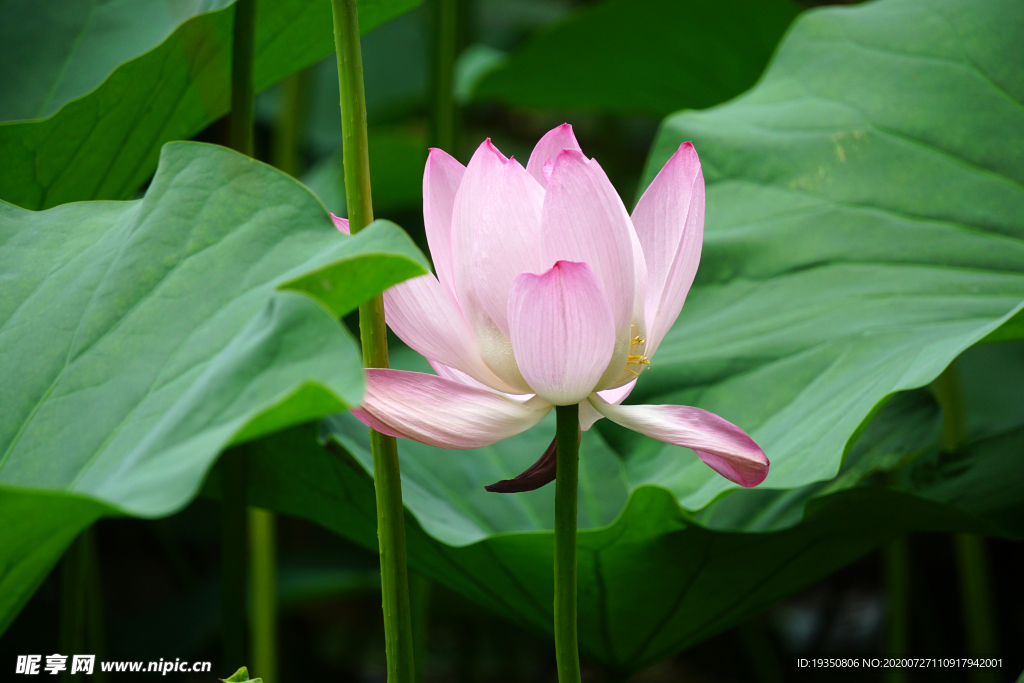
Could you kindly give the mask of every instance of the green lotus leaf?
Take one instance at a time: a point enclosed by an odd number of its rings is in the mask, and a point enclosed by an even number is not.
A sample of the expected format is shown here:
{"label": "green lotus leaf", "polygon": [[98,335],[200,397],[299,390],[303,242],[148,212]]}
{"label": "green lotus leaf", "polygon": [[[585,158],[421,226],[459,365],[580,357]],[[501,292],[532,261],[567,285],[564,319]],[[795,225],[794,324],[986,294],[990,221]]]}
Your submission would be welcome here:
{"label": "green lotus leaf", "polygon": [[[683,312],[629,401],[699,405],[743,427],[764,448],[773,466],[763,488],[792,488],[835,476],[850,437],[888,395],[927,384],[964,350],[1010,321],[1024,302],[1024,140],[1024,80],[1013,66],[1024,24],[1018,5],[1010,0],[979,4],[956,0],[885,0],[852,7],[813,10],[796,22],[757,88],[731,102],[708,111],[679,113],[665,120],[648,165],[648,180],[684,140],[692,140],[701,158],[707,185],[706,235],[700,269]],[[699,510],[730,486],[701,465],[671,455],[672,469],[660,472],[684,507]],[[615,444],[623,453],[650,447],[625,434]]]}
{"label": "green lotus leaf", "polygon": [[[155,169],[162,144],[192,137],[229,110],[233,0],[148,2],[73,0],[10,0],[0,4],[0,133],[0,199],[28,208],[41,209],[84,199],[125,199],[131,197]],[[335,51],[330,0],[277,0],[258,3],[254,76],[258,91]],[[419,4],[419,0],[360,0],[360,28],[365,32]]]}
{"label": "green lotus leaf", "polygon": [[[4,628],[75,535],[102,514],[161,516],[180,508],[194,496],[219,453],[227,447],[349,407],[362,399],[363,383],[359,347],[335,315],[405,278],[426,272],[425,258],[397,226],[380,220],[351,238],[339,234],[319,201],[293,178],[227,149],[196,143],[166,145],[158,171],[141,201],[72,203],[39,213],[0,203],[0,270],[5,284],[0,308],[0,364],[6,376],[0,388],[0,514],[5,529],[0,548],[0,630]],[[361,281],[356,289],[347,284],[353,275]]]}
{"label": "green lotus leaf", "polygon": [[[471,87],[471,99],[498,101],[518,106],[573,111],[593,111],[663,116],[683,107],[703,108],[728,100],[754,85],[787,27],[797,15],[801,7],[789,0],[645,0],[607,0],[572,14],[539,33],[506,60],[499,61],[485,52],[489,66],[464,64],[464,71],[483,70]],[[467,53],[467,59],[480,59],[480,51]]]}

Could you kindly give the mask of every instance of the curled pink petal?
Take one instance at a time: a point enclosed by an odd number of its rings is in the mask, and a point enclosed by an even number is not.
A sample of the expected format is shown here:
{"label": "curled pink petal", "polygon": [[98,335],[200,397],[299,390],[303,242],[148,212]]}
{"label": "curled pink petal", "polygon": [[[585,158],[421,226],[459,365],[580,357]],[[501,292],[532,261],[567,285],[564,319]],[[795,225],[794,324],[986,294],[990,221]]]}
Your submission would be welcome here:
{"label": "curled pink petal", "polygon": [[593,407],[605,417],[623,426],[664,442],[693,449],[707,465],[726,478],[745,487],[757,486],[767,477],[770,463],[763,451],[742,429],[718,416],[695,407],[667,405],[640,405],[614,406],[595,394],[588,399]]}
{"label": "curled pink petal", "polygon": [[582,151],[574,135],[571,125],[564,123],[545,134],[534,147],[526,167],[527,172],[532,176],[543,186],[547,186],[553,163],[559,152],[565,149]]}
{"label": "curled pink petal", "polygon": [[423,211],[425,232],[435,271],[441,284],[454,295],[454,284],[452,270],[452,252],[451,239],[452,217],[456,193],[466,170],[464,166],[451,156],[442,150],[434,148],[430,150],[425,167],[423,179]]}
{"label": "curled pink petal", "polygon": [[528,384],[538,395],[554,405],[568,405],[578,403],[592,392],[611,360],[615,343],[615,333],[611,310],[596,276],[586,263],[559,261],[542,275],[523,273],[516,278],[507,303],[511,343],[519,368]]}
{"label": "curled pink petal", "polygon": [[339,217],[332,212],[331,211],[330,215],[333,222],[336,228],[341,232],[347,235],[350,235],[350,228],[348,219]]}
{"label": "curled pink petal", "polygon": [[554,162],[549,158],[543,165],[542,170],[542,175],[545,186],[549,180],[554,166]]}
{"label": "curled pink petal", "polygon": [[432,274],[426,274],[395,285],[384,292],[384,301],[386,321],[388,325],[402,341],[429,360],[460,369],[479,382],[502,391],[513,390],[491,372],[481,358],[474,341],[473,336],[456,304]]}
{"label": "curled pink petal", "polygon": [[410,439],[436,447],[458,449],[480,448],[522,432],[538,423],[550,411],[551,405],[536,397],[525,403],[512,400],[497,392],[465,385],[433,375],[388,369],[366,369],[366,392],[362,404],[351,412],[370,428],[391,436]]}
{"label": "curled pink petal", "polygon": [[648,323],[646,356],[651,357],[679,314],[695,275],[700,259],[703,236],[705,200],[704,181],[698,156],[692,144],[688,142],[682,144],[661,170],[640,199],[632,215],[633,224],[645,257],[648,273],[646,316]]}

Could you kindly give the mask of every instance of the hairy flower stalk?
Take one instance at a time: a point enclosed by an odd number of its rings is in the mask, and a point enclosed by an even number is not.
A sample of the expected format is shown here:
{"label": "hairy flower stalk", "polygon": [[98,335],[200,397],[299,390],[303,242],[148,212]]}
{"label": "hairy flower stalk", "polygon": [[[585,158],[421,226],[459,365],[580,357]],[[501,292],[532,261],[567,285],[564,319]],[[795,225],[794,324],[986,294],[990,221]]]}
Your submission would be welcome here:
{"label": "hairy flower stalk", "polygon": [[650,368],[659,345],[680,312],[697,269],[703,240],[704,184],[699,160],[691,143],[682,144],[653,181],[630,216],[597,161],[585,157],[567,123],[547,133],[537,144],[526,166],[502,155],[489,140],[481,144],[466,168],[442,150],[431,150],[424,173],[424,224],[436,272],[410,280],[385,291],[384,305],[389,326],[402,340],[429,360],[437,375],[382,369],[368,369],[365,402],[352,412],[373,430],[444,448],[479,448],[519,433],[538,423],[555,406],[558,414],[556,439],[538,463],[518,477],[488,488],[500,491],[528,490],[556,478],[555,633],[561,681],[579,681],[576,647],[576,500],[579,433],[603,417],[658,440],[692,449],[702,461],[730,480],[747,487],[763,482],[770,466],[764,453],[742,429],[703,409],[670,405],[621,405],[643,373]]}
{"label": "hairy flower stalk", "polygon": [[[382,602],[386,642],[387,680],[391,683],[412,683],[415,678],[411,614],[405,544],[404,517],[397,447],[393,434],[376,430],[371,427],[370,435],[373,463],[381,573]],[[338,63],[346,197],[349,220],[335,218],[335,223],[345,232],[356,233],[373,221],[370,185],[365,97],[356,0],[332,0],[335,39]],[[359,314],[364,366],[375,369],[367,372],[387,371],[388,353],[383,303],[379,295],[359,307]]]}

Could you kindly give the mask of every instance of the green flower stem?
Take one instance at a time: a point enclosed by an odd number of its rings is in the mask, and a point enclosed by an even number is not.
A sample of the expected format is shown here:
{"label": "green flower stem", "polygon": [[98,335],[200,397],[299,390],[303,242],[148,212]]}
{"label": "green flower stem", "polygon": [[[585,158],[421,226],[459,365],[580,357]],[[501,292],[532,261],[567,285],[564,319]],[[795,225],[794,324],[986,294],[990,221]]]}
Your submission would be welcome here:
{"label": "green flower stem", "polygon": [[957,452],[965,446],[969,435],[968,428],[955,360],[932,382],[931,389],[943,412],[941,438],[943,448],[949,452]]}
{"label": "green flower stem", "polygon": [[[397,446],[395,438],[370,430],[371,450],[373,458],[388,678],[389,683],[412,683],[415,679],[414,647],[405,543],[404,518]],[[356,0],[332,0],[339,77],[345,187],[350,231],[354,234],[373,221],[369,168],[365,99]],[[378,296],[360,306],[360,329],[364,366],[372,368],[388,368],[388,350],[382,297]]]}
{"label": "green flower stem", "polygon": [[[219,465],[222,477],[222,542],[221,591],[223,667],[232,670],[246,663],[245,639],[246,635],[248,534],[247,523],[247,482],[245,452],[236,448],[222,454]],[[254,111],[253,60],[254,56],[256,0],[236,0],[234,17],[231,82],[231,111],[228,136],[230,148],[253,157]]]}
{"label": "green flower stem", "polygon": [[576,547],[578,480],[580,433],[578,405],[556,406],[557,425],[556,430],[557,465],[555,506],[554,601],[554,630],[557,666],[559,683],[580,683],[581,677],[578,653],[577,630],[577,566]]}
{"label": "green flower stem", "polygon": [[787,678],[785,666],[780,660],[766,626],[760,618],[752,618],[737,627],[737,634],[747,653],[751,665],[761,683],[785,683]]}
{"label": "green flower stem", "polygon": [[432,137],[434,146],[448,151],[454,155],[458,152],[455,148],[456,109],[454,98],[454,77],[457,47],[457,0],[433,0],[433,50],[432,89]]}
{"label": "green flower stem", "polygon": [[[998,653],[994,603],[991,589],[988,557],[984,539],[972,534],[955,534],[954,539],[960,582],[962,613],[966,629],[968,657],[996,657]],[[970,671],[973,683],[996,683],[1001,679],[998,670],[993,668],[975,668]]]}
{"label": "green flower stem", "polygon": [[250,630],[251,655],[253,675],[268,681],[277,681],[277,624],[275,515],[267,510],[250,507],[248,514],[250,589],[250,603],[251,607]]}
{"label": "green flower stem", "polygon": [[280,110],[276,121],[271,161],[276,168],[297,178],[301,170],[301,144],[302,122],[304,114],[304,102],[307,79],[307,71],[300,71],[289,76],[280,82]]}
{"label": "green flower stem", "polygon": [[433,582],[424,576],[412,573],[409,578],[410,582],[410,596],[413,624],[414,647],[416,670],[416,682],[421,683],[425,679],[430,630],[430,617],[433,588]]}
{"label": "green flower stem", "polygon": [[[909,653],[909,615],[910,581],[909,548],[906,536],[892,540],[883,550],[882,554],[886,603],[886,619],[884,635],[884,654],[889,657],[906,657]],[[908,669],[897,667],[885,669],[884,677],[885,683],[904,683],[909,680]]]}
{"label": "green flower stem", "polygon": [[[66,551],[62,560],[60,573],[59,652],[69,655],[91,653],[101,659],[105,656],[105,642],[102,615],[102,599],[99,572],[98,552],[94,527],[90,527],[81,533]],[[70,681],[85,680],[85,676],[78,674],[72,677],[68,668],[61,675],[61,679]],[[97,669],[96,674],[90,678],[105,680],[105,676]]]}
{"label": "green flower stem", "polygon": [[221,667],[225,670],[234,670],[246,663],[245,643],[247,615],[247,561],[248,557],[247,500],[247,464],[244,451],[238,447],[221,454],[219,465],[222,478],[222,531],[221,594],[223,662]]}
{"label": "green flower stem", "polygon": [[256,0],[236,0],[234,17],[231,86],[231,109],[229,135],[229,144],[232,149],[253,157],[254,119],[254,97],[253,68],[256,16]]}
{"label": "green flower stem", "polygon": [[[268,681],[277,681],[278,648],[277,621],[278,617],[276,587],[276,517],[272,512],[257,508],[248,508],[249,566],[249,600],[250,610],[249,629],[253,675]],[[306,72],[297,72],[284,79],[280,85],[280,110],[275,127],[272,152],[272,165],[293,176],[297,176],[300,171],[299,148],[300,144],[302,109]]]}
{"label": "green flower stem", "polygon": [[[985,541],[978,536],[967,534],[958,534],[953,537],[959,575],[962,611],[967,637],[968,655],[975,657],[993,657],[997,655],[997,638],[995,622],[995,613]],[[968,442],[969,432],[955,360],[943,372],[932,384],[932,390],[943,411],[942,440],[944,449],[952,453],[962,450]],[[975,683],[991,683],[999,679],[995,669],[975,668],[970,676]]]}

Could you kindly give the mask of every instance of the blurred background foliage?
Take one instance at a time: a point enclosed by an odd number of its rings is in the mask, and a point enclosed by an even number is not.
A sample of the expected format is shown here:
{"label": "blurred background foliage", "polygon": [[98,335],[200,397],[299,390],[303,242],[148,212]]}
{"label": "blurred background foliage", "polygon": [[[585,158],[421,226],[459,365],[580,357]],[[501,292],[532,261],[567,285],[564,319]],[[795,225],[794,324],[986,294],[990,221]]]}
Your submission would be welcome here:
{"label": "blurred background foliage", "polygon": [[[747,427],[773,458],[772,477],[761,490],[732,491],[677,450],[637,437],[602,421],[584,440],[580,518],[581,644],[590,681],[1012,681],[1024,666],[1024,595],[1019,581],[1024,530],[1024,351],[1018,307],[1024,295],[1023,69],[1012,57],[1024,17],[1010,2],[883,0],[830,15],[787,0],[423,0],[368,0],[360,2],[375,212],[400,224],[426,253],[420,206],[426,148],[440,145],[465,163],[484,137],[524,161],[540,134],[569,120],[586,154],[598,158],[629,207],[679,141],[695,140],[708,184],[708,233],[702,265],[687,307],[636,396],[644,402],[697,402]],[[0,199],[34,210],[83,199],[128,199],[147,189],[163,143],[181,138],[224,143],[232,2],[72,3],[7,0],[0,8],[0,118]],[[510,497],[485,493],[482,486],[520,471],[540,454],[554,429],[546,422],[530,432],[480,451],[446,452],[412,443],[401,444],[410,552],[424,681],[553,681],[555,660],[549,643],[551,490]],[[250,446],[249,503],[277,511],[280,680],[385,680],[370,462],[362,427],[344,414],[269,436]],[[104,518],[82,537],[0,637],[0,658],[61,648],[68,576],[91,582],[89,643],[109,659],[209,659],[220,658],[218,472],[174,481],[203,493],[164,519]],[[337,81],[328,1],[260,2],[257,39],[257,156],[298,178],[331,210],[344,216]],[[880,656],[885,653],[942,658],[986,653],[1004,657],[1000,670],[820,671],[795,667],[798,656]],[[424,362],[392,339],[394,366],[423,370]],[[9,512],[20,483],[0,475]]]}

